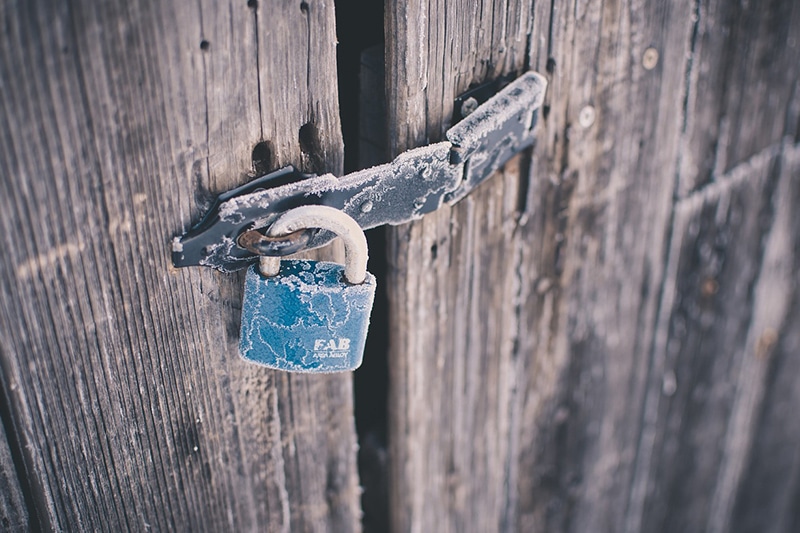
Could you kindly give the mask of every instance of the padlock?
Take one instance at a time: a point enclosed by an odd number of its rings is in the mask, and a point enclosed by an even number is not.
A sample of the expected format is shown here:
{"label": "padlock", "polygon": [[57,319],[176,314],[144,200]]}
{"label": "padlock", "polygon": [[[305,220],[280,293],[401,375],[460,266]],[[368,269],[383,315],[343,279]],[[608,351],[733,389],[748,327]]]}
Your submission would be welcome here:
{"label": "padlock", "polygon": [[355,370],[362,362],[368,326],[376,288],[376,278],[366,271],[367,257],[366,237],[356,221],[343,212],[327,206],[304,206],[285,212],[270,227],[268,235],[276,237],[308,228],[326,229],[339,235],[345,243],[346,265],[329,262],[261,257],[261,262],[249,268],[246,275],[239,348],[240,354],[245,360],[272,368],[292,372],[326,373]]}

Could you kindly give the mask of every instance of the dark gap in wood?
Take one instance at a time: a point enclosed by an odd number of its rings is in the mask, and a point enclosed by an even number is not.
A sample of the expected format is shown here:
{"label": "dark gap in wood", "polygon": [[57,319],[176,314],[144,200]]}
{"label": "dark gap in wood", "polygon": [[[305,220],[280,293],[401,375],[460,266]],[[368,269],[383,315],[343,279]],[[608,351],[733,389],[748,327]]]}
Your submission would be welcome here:
{"label": "dark gap in wood", "polygon": [[[344,171],[350,172],[385,162],[387,158],[383,59],[384,23],[383,3],[366,0],[336,0],[338,87],[342,129],[345,148]],[[377,228],[367,232],[370,258],[368,268],[376,277],[378,287],[362,367],[354,373],[355,415],[359,444],[358,468],[362,488],[362,525],[365,533],[388,531],[389,525],[387,413],[388,407],[388,333],[389,329],[387,285],[386,228]]]}
{"label": "dark gap in wood", "polygon": [[794,144],[800,142],[800,82],[795,82],[792,92],[792,94],[787,105],[785,123],[785,136],[793,139]]}
{"label": "dark gap in wood", "polygon": [[337,50],[337,62],[339,93],[339,102],[343,135],[345,147],[345,173],[358,170],[360,161],[358,145],[359,141],[360,73],[361,55],[364,50],[375,45],[382,45],[384,40],[383,21],[383,3],[366,0],[335,0],[338,45]]}
{"label": "dark gap in wood", "polygon": [[[519,172],[519,181],[517,197],[517,216],[521,217],[528,213],[529,205],[529,197],[530,181],[534,173],[530,172]],[[523,152],[520,156],[520,168],[525,169],[531,169],[532,151],[530,149]]]}
{"label": "dark gap in wood", "polygon": [[323,172],[326,166],[324,159],[325,150],[316,125],[312,122],[307,122],[300,127],[298,137],[300,147],[303,157],[303,168],[302,170],[319,174]]}
{"label": "dark gap in wood", "polygon": [[266,174],[276,166],[274,162],[273,153],[274,155],[274,147],[270,141],[261,141],[254,146],[252,153],[252,158],[253,168],[256,176],[261,176]]}
{"label": "dark gap in wood", "polygon": [[311,155],[315,150],[319,148],[319,140],[314,125],[310,122],[309,122],[302,125],[299,131],[299,140],[301,151]]}
{"label": "dark gap in wood", "polygon": [[795,126],[794,144],[795,143],[800,143],[800,114],[799,112]]}
{"label": "dark gap in wood", "polygon": [[[555,61],[553,58],[553,30],[555,19],[556,10],[555,7],[555,0],[551,0],[550,3],[549,14],[549,18],[547,28],[548,33],[547,38],[546,44],[547,50],[547,54],[548,58],[553,59],[553,66],[555,66]],[[549,59],[548,62],[549,65]]]}
{"label": "dark gap in wood", "polygon": [[[258,8],[258,0],[248,0],[247,5],[253,12],[253,19],[255,43],[255,55],[257,72],[261,72],[261,61],[259,55],[260,46],[259,45],[259,37]],[[261,78],[259,74],[255,76],[257,86],[258,96],[258,106],[260,129],[260,139],[264,139],[264,129],[263,125],[264,119],[264,113],[262,99],[262,95]],[[258,170],[256,170],[258,176]],[[270,167],[271,169],[275,167]]]}
{"label": "dark gap in wood", "polygon": [[[197,159],[193,164],[192,169],[192,173],[195,183],[195,202],[198,207],[200,212],[204,212],[213,205],[216,200],[216,196],[211,190],[211,169],[208,150],[206,150],[204,165]],[[211,129],[209,103],[208,61],[204,54],[202,60],[203,101],[205,118],[205,146],[208,147],[211,139]],[[199,9],[199,27],[202,35],[205,35],[203,22],[202,9]]]}
{"label": "dark gap in wood", "polygon": [[[369,268],[379,281],[375,307],[371,316],[372,323],[367,340],[365,363],[355,375],[355,393],[356,421],[361,447],[359,453],[359,467],[364,492],[362,496],[363,526],[366,532],[387,531],[389,527],[388,426],[389,375],[388,364],[389,339],[388,264],[387,232],[385,228],[377,228],[367,233],[371,257]],[[358,144],[359,168],[365,168],[386,162],[389,158],[385,92],[384,46],[379,44],[362,51],[360,58]]]}
{"label": "dark gap in wood", "polygon": [[362,496],[363,526],[365,533],[377,533],[389,530],[388,455],[388,398],[389,376],[388,366],[389,330],[387,279],[387,241],[385,228],[377,228],[366,232],[370,251],[369,271],[376,276],[378,285],[365,351],[364,362],[354,375],[355,417],[359,443],[358,464],[360,480],[363,490]]}
{"label": "dark gap in wood", "polygon": [[532,44],[533,32],[528,32],[526,39],[526,47],[525,51],[524,60],[523,73],[531,69],[531,58]]}

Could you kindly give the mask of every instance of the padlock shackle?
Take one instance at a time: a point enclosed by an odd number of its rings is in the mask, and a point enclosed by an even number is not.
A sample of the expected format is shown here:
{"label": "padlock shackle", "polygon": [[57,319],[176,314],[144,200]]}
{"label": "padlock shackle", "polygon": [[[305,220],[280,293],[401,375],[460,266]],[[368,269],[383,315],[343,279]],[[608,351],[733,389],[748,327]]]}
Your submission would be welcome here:
{"label": "padlock shackle", "polygon": [[365,281],[368,256],[368,250],[366,237],[358,222],[344,212],[332,207],[320,205],[308,205],[292,209],[279,216],[266,232],[269,237],[279,237],[296,232],[302,229],[317,228],[331,231],[342,238],[345,249],[345,260],[344,277],[347,282],[357,286]]}

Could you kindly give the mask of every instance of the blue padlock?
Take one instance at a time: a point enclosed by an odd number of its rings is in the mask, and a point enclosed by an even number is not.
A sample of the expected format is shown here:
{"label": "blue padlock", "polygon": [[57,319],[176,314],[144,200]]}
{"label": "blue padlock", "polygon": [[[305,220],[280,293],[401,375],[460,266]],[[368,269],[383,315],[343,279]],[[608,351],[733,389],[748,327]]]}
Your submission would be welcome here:
{"label": "blue padlock", "polygon": [[279,370],[294,372],[325,373],[354,370],[361,365],[376,287],[375,277],[366,271],[367,245],[365,236],[356,221],[341,211],[325,206],[305,206],[288,211],[275,221],[269,231],[269,236],[280,236],[308,228],[319,228],[332,231],[343,238],[347,262],[344,266],[329,262],[262,257],[260,263],[249,268],[246,275],[239,348],[240,354],[245,360]]}

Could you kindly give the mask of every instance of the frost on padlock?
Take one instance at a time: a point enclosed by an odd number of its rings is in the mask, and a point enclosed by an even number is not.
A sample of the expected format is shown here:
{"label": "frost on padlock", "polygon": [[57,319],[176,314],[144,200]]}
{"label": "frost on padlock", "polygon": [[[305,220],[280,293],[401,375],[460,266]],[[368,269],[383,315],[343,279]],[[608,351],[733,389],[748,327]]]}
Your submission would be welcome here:
{"label": "frost on padlock", "polygon": [[357,369],[361,364],[376,284],[375,277],[367,273],[364,283],[352,286],[343,279],[344,266],[335,263],[299,260],[283,260],[277,277],[264,277],[255,265],[247,270],[240,338],[240,354],[246,360],[280,370],[299,372],[335,372]]}

